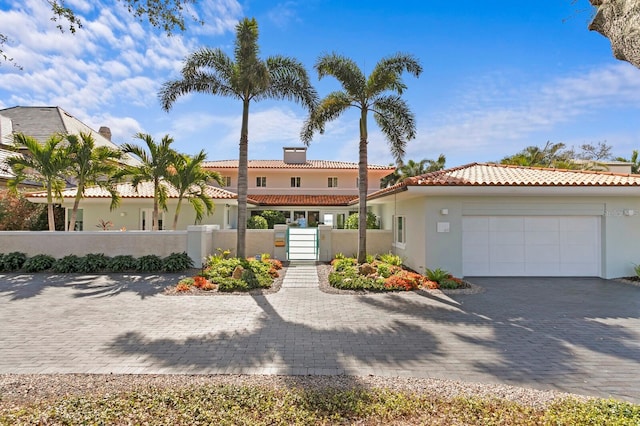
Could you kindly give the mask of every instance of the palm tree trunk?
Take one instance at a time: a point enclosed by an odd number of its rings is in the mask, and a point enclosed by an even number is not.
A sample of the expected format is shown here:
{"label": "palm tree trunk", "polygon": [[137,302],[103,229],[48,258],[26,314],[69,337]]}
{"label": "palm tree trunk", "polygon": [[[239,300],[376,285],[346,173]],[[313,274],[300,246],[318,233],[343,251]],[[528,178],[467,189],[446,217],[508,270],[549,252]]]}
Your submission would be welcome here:
{"label": "palm tree trunk", "polygon": [[236,256],[242,258],[246,258],[246,239],[247,205],[248,177],[248,133],[249,99],[244,99],[243,104],[242,123],[239,147],[238,182],[238,199],[237,232],[237,239]]}
{"label": "palm tree trunk", "polygon": [[159,229],[158,224],[158,213],[159,207],[158,209],[159,187],[159,179],[155,177],[154,182],[154,198],[153,202],[152,225],[152,229],[153,231],[157,231]]}
{"label": "palm tree trunk", "polygon": [[181,208],[182,198],[183,197],[179,197],[177,203],[176,209],[173,222],[173,228],[172,226],[173,231],[176,231],[177,229],[178,220]]}
{"label": "palm tree trunk", "polygon": [[48,219],[49,231],[55,231],[55,221],[53,205],[52,188],[50,183],[48,183],[47,186],[47,203]]}
{"label": "palm tree trunk", "polygon": [[83,194],[84,184],[83,182],[78,182],[78,186],[71,215],[69,223],[68,231],[74,231],[77,218],[77,213],[79,206],[79,204]]}
{"label": "palm tree trunk", "polygon": [[367,150],[367,140],[368,136],[367,127],[367,110],[363,108],[361,113],[360,124],[359,160],[359,198],[358,251],[358,264],[366,263],[366,244],[367,222],[367,209],[366,202],[368,182],[367,175],[367,165],[368,161]]}

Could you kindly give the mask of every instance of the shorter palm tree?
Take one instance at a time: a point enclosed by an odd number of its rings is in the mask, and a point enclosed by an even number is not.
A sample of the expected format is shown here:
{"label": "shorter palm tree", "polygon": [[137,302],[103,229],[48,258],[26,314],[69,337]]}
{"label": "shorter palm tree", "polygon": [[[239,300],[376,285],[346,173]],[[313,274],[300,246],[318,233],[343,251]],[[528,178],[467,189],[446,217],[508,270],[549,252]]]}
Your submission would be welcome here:
{"label": "shorter palm tree", "polygon": [[122,171],[116,174],[116,178],[127,178],[131,179],[131,184],[136,188],[140,183],[148,181],[153,182],[154,188],[152,223],[152,230],[158,230],[159,209],[167,210],[167,199],[168,195],[166,186],[161,184],[162,181],[170,176],[172,167],[177,154],[170,146],[174,140],[169,135],[165,135],[162,139],[160,143],[156,143],[150,134],[137,133],[134,137],[141,140],[146,144],[146,149],[136,144],[125,144],[120,147],[124,153],[132,154],[139,158],[141,164],[134,166],[125,166]]}
{"label": "shorter palm tree", "polygon": [[115,188],[115,181],[112,177],[119,169],[119,161],[122,157],[122,153],[106,146],[96,147],[94,137],[89,133],[80,133],[76,135],[69,135],[65,138],[68,142],[68,151],[71,160],[70,175],[75,181],[77,188],[69,224],[68,231],[74,231],[80,201],[84,196],[84,191],[87,186],[95,185],[107,189],[112,197],[110,209],[116,208],[119,203],[119,195]]}
{"label": "shorter palm tree", "polygon": [[196,222],[200,222],[205,214],[210,215],[214,210],[214,205],[213,201],[207,194],[206,189],[209,181],[214,181],[223,186],[223,180],[221,175],[217,172],[207,171],[202,168],[202,164],[206,158],[206,153],[202,149],[197,155],[191,156],[182,154],[178,154],[174,160],[173,165],[173,170],[169,175],[167,180],[173,185],[178,192],[178,199],[173,222],[173,230],[177,229],[178,220],[183,199],[187,198],[196,213]]}
{"label": "shorter palm tree", "polygon": [[639,152],[638,150],[633,150],[632,153],[631,158],[629,159],[622,157],[616,157],[615,160],[618,161],[632,163],[631,168],[631,173],[636,174],[640,173],[640,169]]}
{"label": "shorter palm tree", "polygon": [[25,147],[29,152],[24,156],[18,156],[10,157],[7,161],[16,176],[7,182],[12,191],[16,192],[19,185],[26,180],[42,183],[47,195],[47,208],[49,231],[55,231],[54,203],[54,196],[61,199],[61,191],[66,187],[65,174],[71,162],[68,150],[60,146],[64,139],[62,135],[52,135],[46,142],[42,144],[34,138],[19,133],[14,136],[15,143]]}

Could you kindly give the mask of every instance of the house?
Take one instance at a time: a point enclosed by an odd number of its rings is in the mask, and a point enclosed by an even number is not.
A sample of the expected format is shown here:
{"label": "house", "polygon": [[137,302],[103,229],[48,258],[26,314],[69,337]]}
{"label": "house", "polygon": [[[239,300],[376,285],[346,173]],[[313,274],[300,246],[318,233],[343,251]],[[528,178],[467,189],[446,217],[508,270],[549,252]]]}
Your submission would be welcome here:
{"label": "house", "polygon": [[370,194],[368,204],[382,219],[385,228],[394,230],[393,251],[402,257],[408,266],[422,273],[427,269],[442,268],[457,276],[595,276],[607,278],[633,275],[633,265],[640,263],[640,175],[621,173],[554,169],[474,163],[412,178]]}
{"label": "house", "polygon": [[[358,187],[358,164],[350,162],[319,160],[308,160],[306,147],[283,147],[283,160],[248,160],[248,209],[251,214],[258,214],[265,210],[281,211],[289,223],[302,220],[309,226],[320,224],[331,225],[336,228],[343,228],[348,214],[357,213]],[[225,181],[224,189],[237,193],[238,160],[225,160],[223,161],[208,161],[203,165],[206,169],[219,172]],[[372,193],[380,189],[380,179],[396,170],[393,166],[368,165],[368,192]],[[225,225],[235,228],[237,223],[233,222]]]}
{"label": "house", "polygon": [[[117,184],[116,190],[120,195],[121,199],[119,207],[110,211],[111,195],[106,189],[98,187],[90,187],[86,189],[77,214],[76,230],[83,231],[96,231],[102,229],[102,223],[110,222],[110,229],[135,230],[152,230],[153,197],[154,191],[153,182],[144,182],[135,187],[128,183]],[[206,190],[208,196],[215,200],[215,212],[203,220],[203,224],[220,224],[227,220],[233,205],[237,205],[237,195],[224,189],[207,185]],[[159,230],[168,230],[172,229],[178,194],[176,190],[170,185],[163,183],[167,189],[167,211],[160,210],[159,225]],[[189,204],[188,200],[184,199],[179,217],[177,229],[184,230],[190,225],[196,224],[195,212]],[[66,222],[68,226],[76,192],[76,188],[71,188],[63,191],[61,205],[66,209]],[[27,196],[28,200],[34,202],[46,202],[46,192],[37,192]]]}

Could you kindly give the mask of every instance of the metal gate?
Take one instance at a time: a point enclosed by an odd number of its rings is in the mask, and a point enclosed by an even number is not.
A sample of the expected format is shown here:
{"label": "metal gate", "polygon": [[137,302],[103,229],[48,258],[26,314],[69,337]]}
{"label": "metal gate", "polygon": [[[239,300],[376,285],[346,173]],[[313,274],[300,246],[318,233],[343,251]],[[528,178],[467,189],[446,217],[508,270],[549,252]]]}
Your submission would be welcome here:
{"label": "metal gate", "polygon": [[318,232],[317,228],[305,228],[289,227],[287,230],[287,260],[317,260],[318,256]]}

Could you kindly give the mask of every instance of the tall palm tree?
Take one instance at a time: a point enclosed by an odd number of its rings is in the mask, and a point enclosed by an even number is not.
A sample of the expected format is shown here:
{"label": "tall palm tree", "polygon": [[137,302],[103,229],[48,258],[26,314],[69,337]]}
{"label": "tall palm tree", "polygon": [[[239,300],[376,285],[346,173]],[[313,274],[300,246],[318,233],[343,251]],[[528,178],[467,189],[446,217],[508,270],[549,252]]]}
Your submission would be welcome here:
{"label": "tall palm tree", "polygon": [[377,63],[367,78],[354,61],[343,56],[334,53],[320,57],[315,65],[320,79],[329,75],[334,77],[341,83],[343,90],[332,92],[324,98],[316,109],[312,110],[301,133],[302,140],[308,145],[316,131],[323,133],[327,122],[335,119],[352,106],[360,110],[359,129],[360,136],[359,145],[359,229],[358,262],[364,263],[366,259],[366,222],[367,214],[366,201],[368,185],[367,171],[368,118],[369,112],[373,112],[373,117],[387,139],[392,154],[399,165],[402,161],[407,141],[415,137],[415,119],[407,104],[400,96],[406,88],[401,76],[405,71],[417,77],[421,74],[422,68],[417,59],[410,55],[400,53],[384,58]]}
{"label": "tall palm tree", "polygon": [[61,198],[61,192],[66,185],[65,178],[65,173],[70,165],[70,159],[66,149],[60,146],[64,139],[62,135],[52,135],[46,142],[42,144],[34,138],[20,133],[14,136],[15,142],[27,148],[28,154],[24,156],[18,156],[10,157],[7,161],[15,174],[14,178],[9,180],[8,185],[15,193],[20,183],[27,179],[41,183],[47,192],[47,207],[49,231],[55,231],[55,222],[53,200],[54,196]]}
{"label": "tall palm tree", "polygon": [[306,71],[301,63],[294,59],[282,56],[274,56],[262,61],[259,57],[258,34],[258,25],[255,19],[244,18],[236,27],[236,36],[233,60],[221,49],[202,48],[191,54],[186,59],[181,73],[182,79],[165,82],[159,94],[163,109],[169,111],[179,96],[192,92],[197,92],[234,98],[242,101],[242,121],[239,145],[238,180],[238,220],[236,256],[245,258],[245,245],[247,214],[248,166],[248,123],[250,102],[268,99],[284,99],[296,101],[312,111],[317,102],[317,93],[311,85]]}
{"label": "tall palm tree", "polygon": [[131,179],[132,186],[137,187],[142,182],[149,181],[153,182],[154,190],[152,221],[152,230],[158,230],[159,209],[167,210],[167,188],[160,183],[170,176],[172,166],[177,155],[176,151],[169,147],[174,140],[169,135],[165,135],[162,139],[160,143],[156,143],[150,134],[137,133],[134,137],[141,140],[146,144],[146,149],[136,144],[124,144],[120,147],[124,153],[132,154],[139,158],[141,163],[135,166],[125,166],[121,172],[116,174],[116,178],[127,177]]}
{"label": "tall palm tree", "polygon": [[178,155],[175,160],[173,166],[173,170],[168,177],[168,181],[175,187],[178,192],[178,200],[173,222],[173,230],[177,230],[177,225],[183,199],[187,198],[196,213],[196,221],[200,223],[205,213],[208,215],[213,212],[214,208],[213,200],[206,194],[206,187],[209,181],[214,181],[223,186],[223,181],[222,176],[217,172],[207,171],[202,168],[202,164],[206,158],[206,154],[203,150],[194,156],[184,155]]}
{"label": "tall palm tree", "polygon": [[74,178],[77,189],[68,229],[70,231],[74,231],[79,204],[84,195],[84,191],[87,186],[96,185],[105,188],[110,192],[112,197],[111,208],[115,208],[119,202],[119,196],[115,188],[115,184],[112,176],[119,170],[119,165],[118,160],[122,159],[122,153],[118,151],[105,146],[96,147],[94,137],[89,133],[81,133],[78,135],[68,135],[66,138],[68,142],[68,148],[71,161],[70,172],[70,176]]}

